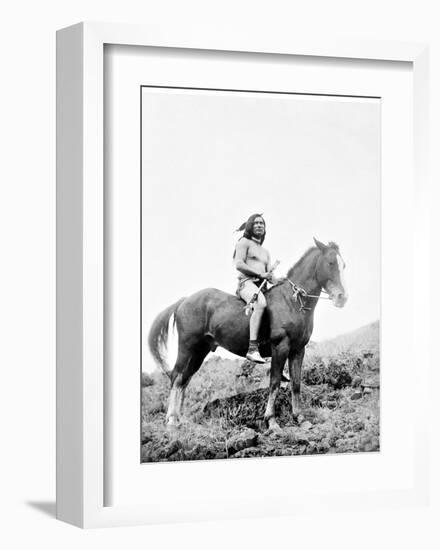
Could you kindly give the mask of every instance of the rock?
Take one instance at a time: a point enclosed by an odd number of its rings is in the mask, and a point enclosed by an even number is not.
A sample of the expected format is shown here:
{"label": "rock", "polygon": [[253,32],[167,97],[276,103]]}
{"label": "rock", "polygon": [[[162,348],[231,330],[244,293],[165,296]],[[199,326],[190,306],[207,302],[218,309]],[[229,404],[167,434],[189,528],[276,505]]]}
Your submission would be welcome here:
{"label": "rock", "polygon": [[[207,403],[202,410],[203,418],[220,418],[229,424],[237,426],[257,428],[257,422],[263,420],[267,403],[269,392],[269,388],[262,388],[249,392],[242,392],[228,397],[215,399]],[[290,390],[280,388],[275,405],[276,420],[285,423],[292,420],[291,397]]]}
{"label": "rock", "polygon": [[331,384],[333,385],[335,389],[341,389],[352,384],[352,377],[349,372],[348,372],[344,370],[337,375],[335,383]]}
{"label": "rock", "polygon": [[379,389],[380,385],[380,384],[379,380],[375,379],[369,379],[371,380],[366,380],[360,384],[363,389],[368,388],[375,389]]}
{"label": "rock", "polygon": [[355,376],[352,381],[352,386],[355,387],[361,386],[360,385],[362,381],[362,378],[359,376]]}
{"label": "rock", "polygon": [[174,440],[164,448],[164,458],[168,458],[178,451],[182,448],[182,443],[178,440]]}
{"label": "rock", "polygon": [[309,439],[305,434],[299,433],[296,436],[296,442],[297,444],[302,446],[303,445],[307,446],[310,444],[310,440]]}
{"label": "rock", "polygon": [[301,427],[301,429],[306,431],[312,428],[312,423],[308,421],[306,421],[302,423],[300,427]]}
{"label": "rock", "polygon": [[227,454],[224,452],[220,452],[215,455],[215,459],[223,459],[228,458]]}
{"label": "rock", "polygon": [[360,445],[359,447],[360,451],[366,452],[370,452],[377,451],[380,449],[380,445],[379,438],[376,436],[367,436],[361,440]]}
{"label": "rock", "polygon": [[187,458],[186,454],[182,448],[180,448],[175,452],[170,455],[172,456],[169,456],[169,460],[172,461],[183,461],[187,459]]}
{"label": "rock", "polygon": [[353,431],[357,432],[361,431],[365,429],[365,423],[361,420],[357,420],[353,425],[352,427]]}
{"label": "rock", "polygon": [[274,426],[268,428],[264,433],[264,435],[271,439],[281,439],[279,438],[285,437],[285,431],[279,426],[274,425]]}
{"label": "rock", "polygon": [[318,415],[311,417],[310,420],[310,421],[315,428],[320,426],[318,425],[321,424],[323,420],[322,418],[318,417]]}
{"label": "rock", "polygon": [[363,394],[361,391],[355,391],[351,396],[350,400],[357,400],[362,398]]}
{"label": "rock", "polygon": [[240,371],[236,374],[236,377],[244,377],[246,378],[252,375],[254,368],[256,364],[246,359],[242,364],[241,367]]}
{"label": "rock", "polygon": [[257,420],[256,422],[256,426],[258,430],[262,432],[265,431],[266,427],[266,422],[263,420]]}
{"label": "rock", "polygon": [[323,440],[317,444],[317,452],[321,454],[324,454],[328,452],[330,448],[330,446],[327,440]]}
{"label": "rock", "polygon": [[298,429],[291,426],[287,426],[282,429],[280,433],[280,437],[285,444],[296,444],[297,442],[297,435]]}
{"label": "rock", "polygon": [[369,387],[365,387],[363,393],[366,394],[372,394],[373,392],[373,390]]}
{"label": "rock", "polygon": [[228,458],[245,458],[258,456],[262,456],[262,450],[257,447],[251,447],[244,449],[235,453]]}
{"label": "rock", "polygon": [[142,446],[142,451],[141,455],[142,459],[142,462],[148,462],[152,461],[153,451],[154,453],[154,447],[153,442],[150,441]]}
{"label": "rock", "polygon": [[320,397],[318,396],[313,396],[311,399],[311,406],[316,407],[321,407],[322,405],[322,401]]}
{"label": "rock", "polygon": [[276,455],[283,456],[293,456],[295,453],[290,449],[282,449],[276,453],[278,454]]}
{"label": "rock", "polygon": [[[204,459],[216,459],[220,453],[219,454],[215,448],[208,448],[207,450],[206,448]],[[221,453],[221,454],[223,458],[227,458],[226,452]]]}
{"label": "rock", "polygon": [[203,459],[205,456],[205,450],[203,446],[199,444],[196,444],[188,453],[188,457],[190,460],[194,460]]}
{"label": "rock", "polygon": [[258,441],[258,435],[256,431],[252,429],[246,429],[227,440],[227,447],[228,455],[234,454],[247,448],[256,446]]}

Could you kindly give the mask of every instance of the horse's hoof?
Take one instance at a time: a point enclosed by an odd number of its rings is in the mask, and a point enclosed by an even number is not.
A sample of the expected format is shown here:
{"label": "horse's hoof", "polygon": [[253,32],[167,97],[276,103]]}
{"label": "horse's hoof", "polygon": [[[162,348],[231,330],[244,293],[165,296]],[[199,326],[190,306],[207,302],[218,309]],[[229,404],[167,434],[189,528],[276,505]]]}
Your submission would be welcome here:
{"label": "horse's hoof", "polygon": [[167,428],[171,430],[177,428],[179,423],[179,422],[177,418],[178,417],[172,416],[167,419]]}
{"label": "horse's hoof", "polygon": [[295,422],[299,425],[304,421],[304,417],[301,413],[297,412],[293,412],[295,413],[292,413],[292,417],[294,421]]}
{"label": "horse's hoof", "polygon": [[279,435],[283,433],[283,430],[275,420],[272,419],[268,421],[268,428],[267,432],[270,434]]}

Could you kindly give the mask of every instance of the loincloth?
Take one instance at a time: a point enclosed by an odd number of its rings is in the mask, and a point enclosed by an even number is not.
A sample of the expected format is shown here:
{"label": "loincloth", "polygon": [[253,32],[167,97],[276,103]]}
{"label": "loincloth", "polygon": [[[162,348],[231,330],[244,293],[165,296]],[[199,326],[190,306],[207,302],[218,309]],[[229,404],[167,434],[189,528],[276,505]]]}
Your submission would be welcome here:
{"label": "loincloth", "polygon": [[[259,277],[246,277],[248,278],[239,279],[237,288],[236,292],[236,296],[241,299],[243,299],[240,294],[245,284],[250,281],[254,284],[259,288],[265,279],[263,279]],[[262,290],[263,294],[266,289],[264,288],[263,288]]]}

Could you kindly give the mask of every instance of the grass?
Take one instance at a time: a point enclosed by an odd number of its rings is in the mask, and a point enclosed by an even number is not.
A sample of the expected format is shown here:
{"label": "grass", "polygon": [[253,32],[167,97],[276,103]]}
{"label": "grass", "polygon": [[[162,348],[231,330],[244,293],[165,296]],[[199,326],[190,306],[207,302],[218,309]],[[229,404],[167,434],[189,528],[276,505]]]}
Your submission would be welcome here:
{"label": "grass", "polygon": [[[252,366],[240,359],[232,360],[211,356],[194,376],[186,392],[184,419],[177,430],[169,431],[164,423],[170,384],[168,377],[159,371],[144,376],[142,386],[142,460],[146,462],[231,458],[263,456],[379,451],[379,384],[380,359],[379,352],[379,324],[375,323],[357,331],[332,340],[308,346],[303,366],[302,403],[302,416],[297,423],[292,420],[290,405],[290,390],[282,386],[277,401],[277,417],[282,427],[281,433],[271,433],[267,431],[263,418],[269,378],[269,365]],[[258,433],[258,444],[233,453],[228,450],[228,442],[248,428]]]}

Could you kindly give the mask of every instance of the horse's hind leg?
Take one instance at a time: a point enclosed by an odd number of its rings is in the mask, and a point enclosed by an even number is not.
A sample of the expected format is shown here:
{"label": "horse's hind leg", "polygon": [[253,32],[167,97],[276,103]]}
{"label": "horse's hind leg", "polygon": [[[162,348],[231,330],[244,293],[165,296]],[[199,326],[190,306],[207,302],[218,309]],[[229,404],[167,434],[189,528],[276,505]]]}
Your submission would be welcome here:
{"label": "horse's hind leg", "polygon": [[168,408],[167,412],[166,419],[167,424],[171,426],[177,424],[179,419],[181,406],[181,402],[183,398],[184,389],[180,383],[179,379],[177,378],[172,384],[169,397]]}
{"label": "horse's hind leg", "polygon": [[209,351],[209,346],[201,345],[196,348],[191,349],[179,350],[178,357],[171,376],[171,388],[167,413],[166,417],[168,425],[176,425],[182,413],[185,390],[193,375],[200,367]]}
{"label": "horse's hind leg", "polygon": [[184,353],[179,350],[179,352],[177,360],[171,375],[171,388],[169,396],[168,408],[167,412],[166,419],[168,425],[176,425],[178,422],[181,410],[186,384],[184,386],[185,374],[192,359],[192,355],[189,350]]}

